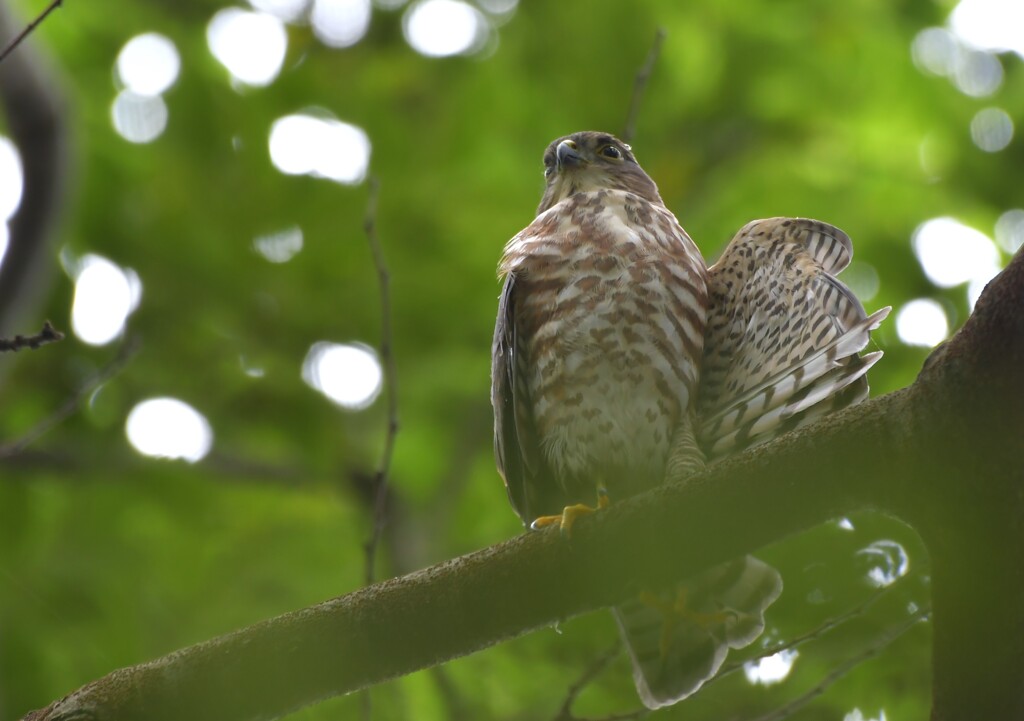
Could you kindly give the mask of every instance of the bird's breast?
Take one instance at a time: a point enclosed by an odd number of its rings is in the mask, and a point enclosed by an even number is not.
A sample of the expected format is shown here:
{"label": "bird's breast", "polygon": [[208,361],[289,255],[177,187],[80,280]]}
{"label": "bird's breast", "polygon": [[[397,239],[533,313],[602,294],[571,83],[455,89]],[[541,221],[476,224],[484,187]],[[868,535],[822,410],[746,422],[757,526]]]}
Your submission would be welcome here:
{"label": "bird's breast", "polygon": [[523,249],[517,263],[518,321],[529,371],[525,379],[542,450],[549,464],[560,478],[596,477],[610,470],[660,480],[677,422],[690,409],[698,380],[706,302],[703,259],[689,252],[681,237],[669,237],[656,226],[633,223],[625,204],[595,215],[557,218],[557,231],[533,238],[532,247]]}

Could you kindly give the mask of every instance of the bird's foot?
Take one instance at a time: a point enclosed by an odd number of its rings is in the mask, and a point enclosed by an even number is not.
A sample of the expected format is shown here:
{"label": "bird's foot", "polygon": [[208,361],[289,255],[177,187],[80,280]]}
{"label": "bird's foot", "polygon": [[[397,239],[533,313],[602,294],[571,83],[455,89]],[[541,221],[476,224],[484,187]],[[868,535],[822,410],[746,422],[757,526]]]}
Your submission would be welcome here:
{"label": "bird's foot", "polygon": [[571,536],[572,527],[578,518],[595,512],[607,508],[610,504],[607,492],[604,488],[599,488],[596,507],[592,507],[585,504],[576,504],[565,507],[560,515],[539,516],[531,524],[531,529],[537,530],[558,524],[562,534],[567,537]]}
{"label": "bird's foot", "polygon": [[687,600],[687,588],[679,587],[673,600],[666,600],[663,596],[647,591],[640,593],[640,602],[662,614],[662,630],[659,645],[661,657],[665,658],[668,654],[675,630],[682,621],[694,624],[707,631],[734,619],[737,614],[731,611],[723,610],[704,612],[689,607]]}

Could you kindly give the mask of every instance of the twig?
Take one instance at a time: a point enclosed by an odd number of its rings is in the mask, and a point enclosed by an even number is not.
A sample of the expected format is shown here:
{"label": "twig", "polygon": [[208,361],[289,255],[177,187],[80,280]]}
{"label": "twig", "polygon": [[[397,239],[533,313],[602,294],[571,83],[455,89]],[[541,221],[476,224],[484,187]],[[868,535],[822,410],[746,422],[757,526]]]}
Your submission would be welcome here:
{"label": "twig", "polygon": [[572,706],[580,694],[596,677],[600,675],[615,658],[622,652],[622,639],[617,639],[615,644],[586,668],[580,676],[569,688],[565,699],[553,721],[629,721],[645,717],[649,711],[645,708],[622,714],[617,714],[599,719],[583,720],[573,715]]}
{"label": "twig", "polygon": [[53,327],[49,321],[46,321],[40,333],[30,336],[25,336],[17,335],[12,339],[0,338],[0,352],[17,351],[27,348],[34,350],[45,344],[59,341],[64,338],[64,334]]}
{"label": "twig", "polygon": [[642,708],[635,711],[618,714],[613,714],[609,716],[587,719],[581,719],[574,717],[570,717],[572,721],[635,721],[646,717],[652,712],[648,709]]}
{"label": "twig", "polygon": [[602,673],[612,660],[618,656],[621,651],[622,645],[621,639],[617,639],[614,645],[591,664],[569,688],[565,699],[554,721],[570,721],[574,718],[570,709],[584,688],[592,682],[596,677]]}
{"label": "twig", "polygon": [[16,455],[76,412],[86,398],[98,387],[121,371],[139,350],[140,344],[135,338],[123,343],[116,356],[90,378],[63,403],[58,409],[38,423],[19,438],[0,445],[0,459],[7,458]]}
{"label": "twig", "polygon": [[854,668],[877,655],[918,622],[927,619],[930,614],[930,608],[925,607],[912,615],[905,621],[879,636],[876,641],[859,653],[849,658],[824,677],[817,685],[784,706],[766,715],[759,717],[754,721],[782,721],[788,718],[825,692],[830,687]]}
{"label": "twig", "polygon": [[620,137],[623,142],[630,143],[635,133],[635,128],[642,96],[659,55],[660,50],[667,33],[664,27],[658,27],[652,46],[644,63],[639,70],[635,77],[632,95],[624,128]]}
{"label": "twig", "polygon": [[[395,442],[399,427],[397,403],[397,378],[392,345],[393,339],[391,319],[390,277],[376,231],[376,220],[379,189],[379,181],[371,176],[368,183],[369,193],[364,224],[364,231],[371,250],[378,278],[381,312],[381,347],[380,351],[387,402],[387,423],[384,449],[372,486],[373,501],[372,508],[373,517],[370,536],[364,545],[365,557],[365,584],[370,585],[375,581],[375,559],[386,521],[389,475]],[[368,721],[372,718],[372,699],[369,688],[362,693],[362,718]]]}
{"label": "twig", "polygon": [[399,425],[398,419],[396,373],[392,345],[391,305],[390,294],[390,276],[376,232],[376,219],[379,183],[375,177],[369,179],[369,196],[364,224],[364,231],[371,249],[378,277],[381,308],[381,358],[387,402],[387,426],[385,444],[379,467],[374,480],[373,523],[371,534],[365,545],[366,562],[365,581],[368,586],[374,582],[376,553],[384,527],[390,466]]}
{"label": "twig", "polygon": [[840,615],[827,619],[817,627],[795,637],[762,650],[753,656],[726,664],[719,673],[706,683],[705,687],[718,680],[743,668],[745,664],[751,661],[767,658],[821,637],[834,628],[843,624],[855,617],[863,615],[869,607],[890,591],[896,584],[881,587],[856,606]]}
{"label": "twig", "polygon": [[18,35],[8,44],[0,54],[0,63],[53,11],[63,5],[63,0],[52,0],[49,6]]}
{"label": "twig", "polygon": [[[868,608],[889,592],[896,584],[878,589],[858,605],[837,616],[827,619],[817,627],[797,636],[761,650],[755,655],[726,664],[717,674],[705,683],[704,688],[738,671],[751,661],[769,657],[823,636],[834,628],[864,614]],[[582,721],[571,714],[571,707],[585,686],[593,680],[621,650],[621,641],[584,672],[581,676],[569,689],[567,697],[554,721]],[[635,714],[643,713],[643,709],[621,719],[643,718]]]}

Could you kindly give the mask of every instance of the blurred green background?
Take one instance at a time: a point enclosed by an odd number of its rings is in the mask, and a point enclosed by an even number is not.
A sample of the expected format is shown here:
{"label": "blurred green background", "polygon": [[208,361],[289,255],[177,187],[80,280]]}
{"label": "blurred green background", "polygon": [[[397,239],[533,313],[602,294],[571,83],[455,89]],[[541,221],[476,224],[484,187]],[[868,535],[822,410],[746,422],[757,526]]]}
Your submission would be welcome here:
{"label": "blurred green background", "polygon": [[[388,522],[379,552],[377,578],[404,573],[504,540],[522,531],[494,469],[490,439],[489,353],[498,289],[494,268],[504,242],[531,220],[542,186],[540,155],[551,138],[581,129],[623,130],[634,79],[660,26],[668,32],[643,100],[632,148],[709,260],[750,218],[806,215],[839,225],[855,239],[856,259],[845,278],[871,309],[891,304],[896,311],[874,337],[886,356],[871,373],[876,395],[909,385],[932,347],[963,322],[980,287],[1024,240],[1024,146],[1014,132],[1024,115],[1020,4],[995,0],[643,2],[267,0],[232,6],[211,0],[106,3],[66,2],[29,41],[46,60],[72,137],[69,189],[48,262],[54,276],[44,305],[21,319],[17,332],[35,332],[45,317],[70,335],[63,343],[0,358],[0,444],[18,441],[85,386],[80,411],[25,448],[0,450],[0,718],[14,718],[112,670],[360,587],[365,574],[363,544],[371,530],[370,483],[384,446],[387,412],[377,373],[382,326],[376,272],[363,227],[370,173],[380,181],[377,233],[390,270],[400,429],[393,459]],[[772,685],[752,684],[741,670],[653,719],[753,718],[801,698],[857,654],[869,655],[794,718],[918,720],[928,712],[930,629],[921,622],[888,646],[881,636],[927,604],[927,560],[913,531],[889,519],[863,516],[822,527],[763,551],[784,573],[787,590],[768,617],[771,643],[813,630],[887,588],[879,602],[761,671],[788,676]],[[574,680],[615,641],[609,615],[595,613],[374,689],[374,719],[554,719]],[[577,699],[577,717],[600,718],[637,709],[627,660],[621,654]],[[301,711],[298,719],[359,718],[361,700],[347,696]],[[88,382],[130,343],[138,349],[125,366],[96,390]],[[128,414],[153,397],[175,399],[188,405],[144,406],[126,435]],[[44,0],[13,2],[24,23],[46,7]],[[14,193],[13,171],[0,179],[0,192]],[[200,459],[156,459],[144,452]]]}

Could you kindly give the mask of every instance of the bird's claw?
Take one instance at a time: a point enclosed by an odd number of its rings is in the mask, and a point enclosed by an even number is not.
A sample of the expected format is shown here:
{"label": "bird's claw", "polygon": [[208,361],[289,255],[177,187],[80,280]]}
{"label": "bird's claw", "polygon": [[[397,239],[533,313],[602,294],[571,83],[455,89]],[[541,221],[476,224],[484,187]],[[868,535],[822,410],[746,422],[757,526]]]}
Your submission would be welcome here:
{"label": "bird's claw", "polygon": [[696,625],[706,631],[735,619],[736,612],[724,609],[711,612],[698,611],[689,607],[687,600],[687,588],[679,587],[673,601],[668,601],[658,594],[647,591],[641,592],[639,601],[662,614],[662,630],[659,646],[661,657],[665,659],[671,646],[674,632],[680,622],[688,622]]}
{"label": "bird's claw", "polygon": [[560,515],[539,516],[530,525],[531,529],[537,530],[558,524],[561,534],[567,537],[571,537],[572,528],[578,518],[607,508],[610,504],[607,492],[604,488],[599,488],[597,504],[593,507],[583,504],[576,504],[565,507]]}

